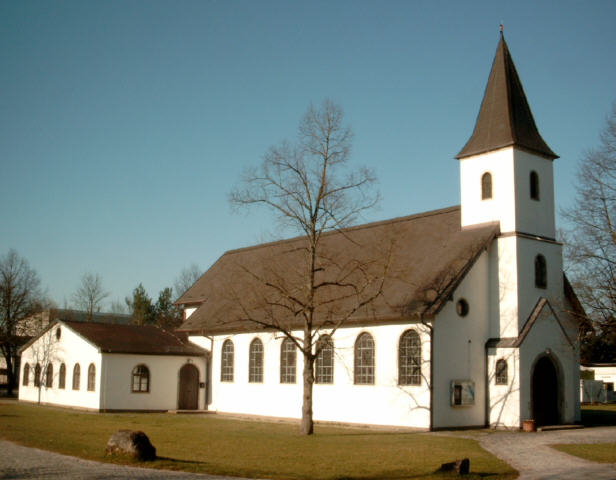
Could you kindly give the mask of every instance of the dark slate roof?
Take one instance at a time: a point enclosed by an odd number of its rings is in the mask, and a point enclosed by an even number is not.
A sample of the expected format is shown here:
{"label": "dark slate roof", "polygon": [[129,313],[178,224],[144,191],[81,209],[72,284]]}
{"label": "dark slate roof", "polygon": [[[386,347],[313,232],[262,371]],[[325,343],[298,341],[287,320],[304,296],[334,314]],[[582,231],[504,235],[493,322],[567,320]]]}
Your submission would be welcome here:
{"label": "dark slate roof", "polygon": [[155,326],[147,326],[112,324],[93,322],[63,321],[64,324],[94,345],[103,353],[115,353],[161,355],[190,355],[201,356],[205,354],[205,350],[189,342],[185,333],[176,334]]}
{"label": "dark slate roof", "polygon": [[[322,262],[328,265],[317,275],[324,282],[342,278],[360,284],[363,277],[375,280],[358,294],[351,293],[340,299],[340,290],[322,289],[318,303],[326,304],[317,311],[317,326],[330,325],[348,313],[359,300],[366,298],[378,291],[384,266],[388,266],[381,294],[371,305],[353,313],[346,324],[364,324],[382,321],[418,319],[419,315],[432,318],[442,307],[479,255],[499,232],[499,225],[493,223],[466,229],[460,228],[460,207],[445,209],[364,225],[326,234],[321,239]],[[285,328],[297,328],[302,322],[286,310],[290,305],[274,288],[268,287],[264,283],[283,285],[286,292],[302,296],[305,279],[301,272],[306,244],[305,236],[226,252],[176,303],[200,306],[181,326],[181,330],[208,334],[260,330],[254,320],[264,320],[273,314]]]}
{"label": "dark slate roof", "polygon": [[550,159],[559,158],[548,146],[539,133],[509,50],[501,33],[492,67],[472,136],[456,157],[459,159],[510,146],[516,146]]}
{"label": "dark slate roof", "polygon": [[[88,321],[88,312],[79,310],[67,309],[52,309],[50,311],[50,320],[57,319],[71,321],[76,321],[83,322]],[[93,312],[91,321],[99,323],[120,324],[127,324],[132,320],[132,316],[129,314],[123,314],[103,312]]]}

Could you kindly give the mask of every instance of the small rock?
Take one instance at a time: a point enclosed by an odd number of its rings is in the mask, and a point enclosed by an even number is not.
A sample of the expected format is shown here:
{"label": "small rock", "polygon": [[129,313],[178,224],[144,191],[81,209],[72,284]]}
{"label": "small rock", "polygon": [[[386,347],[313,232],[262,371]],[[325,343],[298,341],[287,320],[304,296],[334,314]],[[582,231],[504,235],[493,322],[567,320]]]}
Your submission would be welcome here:
{"label": "small rock", "polygon": [[119,430],[112,435],[109,440],[106,447],[105,455],[114,455],[116,454],[129,456],[140,461],[150,461],[156,459],[156,449],[151,443],[149,439],[145,433],[141,431]]}
{"label": "small rock", "polygon": [[467,458],[457,460],[455,461],[442,464],[439,471],[456,471],[460,475],[465,475],[469,474],[470,470],[470,460]]}

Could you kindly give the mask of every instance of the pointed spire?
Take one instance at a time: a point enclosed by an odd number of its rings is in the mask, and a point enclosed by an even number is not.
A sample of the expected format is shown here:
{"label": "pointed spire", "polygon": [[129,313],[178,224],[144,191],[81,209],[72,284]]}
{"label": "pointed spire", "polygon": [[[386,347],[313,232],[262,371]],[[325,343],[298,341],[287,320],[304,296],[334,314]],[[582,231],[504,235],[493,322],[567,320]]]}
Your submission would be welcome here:
{"label": "pointed spire", "polygon": [[480,109],[472,136],[456,157],[459,159],[510,146],[516,146],[547,158],[554,159],[558,157],[547,145],[538,131],[521,83],[504,37],[501,24],[500,31],[500,38]]}

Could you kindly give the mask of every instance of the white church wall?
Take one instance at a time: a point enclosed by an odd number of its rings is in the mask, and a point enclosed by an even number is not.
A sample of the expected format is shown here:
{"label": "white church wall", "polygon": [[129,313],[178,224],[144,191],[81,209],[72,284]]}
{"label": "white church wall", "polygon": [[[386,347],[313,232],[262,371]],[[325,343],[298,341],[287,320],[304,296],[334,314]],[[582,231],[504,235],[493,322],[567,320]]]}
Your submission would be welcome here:
{"label": "white church wall", "polygon": [[[512,146],[491,152],[466,158],[460,160],[461,214],[461,223],[462,227],[500,220],[501,232],[510,232],[515,231],[515,197],[514,184],[511,180],[514,176],[514,156]],[[481,187],[482,177],[487,171],[492,177],[492,199],[482,199],[482,191]]]}
{"label": "white church wall", "polygon": [[192,315],[197,309],[197,307],[188,307],[184,309],[185,319],[186,319]]}
{"label": "white church wall", "polygon": [[[487,400],[488,406],[489,423],[492,428],[519,428],[521,424],[520,411],[520,397],[521,379],[519,350],[516,348],[492,348],[488,350],[488,374],[489,392]],[[498,361],[503,361],[507,362],[507,382],[502,384],[498,384],[496,378],[496,365]]]}
{"label": "white church wall", "polygon": [[[489,337],[490,304],[489,299],[491,285],[487,281],[490,268],[488,252],[484,252],[456,290],[452,302],[448,302],[434,321],[434,384],[433,388],[434,428],[473,426],[481,426],[485,424],[485,343]],[[472,381],[474,388],[474,402],[469,405],[452,405],[452,381]],[[466,316],[459,316],[456,310],[456,304],[462,298],[466,300],[470,309]]]}
{"label": "white church wall", "polygon": [[[518,236],[517,243],[519,290],[519,330],[523,327],[541,296],[547,298],[557,311],[565,311],[564,304],[564,296],[562,254],[562,248],[560,244],[549,242],[544,242]],[[535,257],[540,254],[545,258],[547,269],[547,288],[538,288],[535,284]]]}
{"label": "white church wall", "polygon": [[[19,400],[63,405],[91,409],[99,409],[100,403],[100,390],[101,356],[97,348],[65,326],[60,323],[52,328],[22,352],[20,376]],[[88,391],[88,368],[91,363],[95,364],[96,374],[95,391]],[[45,372],[48,363],[53,363],[53,379],[51,387],[45,387]],[[78,390],[73,390],[73,369],[78,362],[80,366],[80,381]],[[41,364],[41,387],[34,387],[34,377],[35,367],[37,363]],[[59,388],[59,379],[60,367],[63,362],[66,367],[65,388]],[[29,364],[30,374],[28,385],[23,386],[23,371],[26,364]],[[57,328],[60,328],[60,339],[56,337]]]}
{"label": "white church wall", "polygon": [[[515,161],[515,199],[517,214],[515,231],[555,239],[554,193],[553,188],[553,161],[546,158],[516,149],[514,153]],[[530,175],[532,171],[537,173],[539,181],[539,200],[530,199]]]}
{"label": "white church wall", "polygon": [[[429,428],[429,405],[430,337],[427,327],[420,324],[401,324],[374,326],[363,328],[341,328],[333,336],[335,348],[334,384],[315,384],[313,394],[314,420],[383,425],[393,425]],[[280,384],[280,349],[282,338],[280,334],[260,333],[214,337],[212,360],[212,409],[224,412],[280,417],[301,418],[303,358],[298,351],[295,384]],[[408,329],[415,329],[420,335],[422,346],[422,383],[418,386],[399,386],[397,381],[398,343],[401,335]],[[353,378],[354,346],[358,335],[363,332],[372,334],[375,344],[375,385],[354,385]],[[256,337],[260,338],[264,346],[264,383],[248,383],[248,356],[250,342]],[[220,368],[222,343],[229,337],[234,343],[234,382],[222,382]]]}
{"label": "white church wall", "polygon": [[[179,373],[182,366],[188,362],[193,364],[199,371],[199,381],[205,383],[205,359],[200,357],[157,355],[115,354],[104,354],[103,361],[101,397],[101,410],[174,410],[178,408],[179,390]],[[149,392],[132,392],[132,373],[134,368],[139,365],[145,365],[150,372]],[[199,409],[205,408],[205,388],[199,388]]]}
{"label": "white church wall", "polygon": [[498,293],[492,297],[492,301],[498,303],[497,312],[499,313],[494,317],[494,322],[498,324],[498,329],[494,338],[518,337],[519,329],[519,276],[518,265],[519,257],[517,251],[518,238],[515,236],[499,237],[496,242],[498,254],[493,260],[496,264],[498,273]]}

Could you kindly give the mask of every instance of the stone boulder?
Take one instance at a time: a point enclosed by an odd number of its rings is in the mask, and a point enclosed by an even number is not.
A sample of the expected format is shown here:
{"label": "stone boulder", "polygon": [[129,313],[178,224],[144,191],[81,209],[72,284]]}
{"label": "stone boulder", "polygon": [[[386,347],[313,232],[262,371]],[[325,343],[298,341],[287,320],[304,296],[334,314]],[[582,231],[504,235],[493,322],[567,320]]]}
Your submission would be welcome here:
{"label": "stone boulder", "polygon": [[140,461],[150,461],[156,459],[156,449],[151,443],[149,439],[145,433],[141,431],[119,430],[112,435],[107,443],[105,455],[125,455]]}

